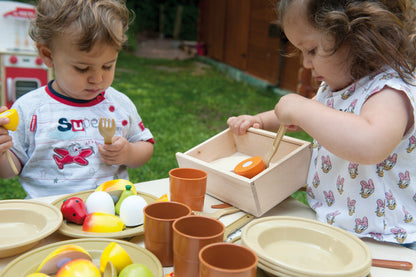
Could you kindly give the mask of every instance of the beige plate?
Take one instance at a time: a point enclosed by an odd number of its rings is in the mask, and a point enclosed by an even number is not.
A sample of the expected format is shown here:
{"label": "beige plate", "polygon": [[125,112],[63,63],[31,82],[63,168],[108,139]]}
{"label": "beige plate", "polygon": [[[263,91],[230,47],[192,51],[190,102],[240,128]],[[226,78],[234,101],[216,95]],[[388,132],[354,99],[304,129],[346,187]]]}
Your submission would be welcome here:
{"label": "beige plate", "polygon": [[[78,238],[127,238],[142,235],[144,231],[143,225],[138,226],[134,227],[128,227],[124,230],[120,232],[110,232],[103,233],[91,232],[87,232],[82,230],[82,226],[74,223],[68,222],[64,220],[61,227],[59,228],[59,232],[67,236]],[[51,203],[60,210],[62,204],[65,199],[72,197],[78,197],[85,201],[91,193],[96,190],[89,190],[66,195],[63,197]],[[154,196],[146,193],[140,192],[136,193],[145,199],[144,200],[149,204],[154,202],[158,199]]]}
{"label": "beige plate", "polygon": [[11,256],[24,252],[36,245],[39,241],[56,231],[61,225],[63,220],[62,215],[59,209],[52,205],[32,200],[2,200],[0,203],[0,258]]}
{"label": "beige plate", "polygon": [[35,249],[20,256],[11,262],[0,272],[0,276],[5,277],[9,277],[26,276],[31,273],[34,273],[39,265],[47,255],[56,249],[64,245],[68,245],[72,244],[77,245],[85,249],[92,257],[95,265],[99,266],[100,262],[100,258],[103,251],[108,244],[113,241],[119,244],[127,252],[134,263],[140,263],[146,265],[151,271],[154,277],[163,277],[163,269],[161,264],[154,254],[147,250],[135,244],[126,241],[101,238],[90,238],[88,239],[74,239],[51,244]]}
{"label": "beige plate", "polygon": [[353,235],[341,229],[328,224],[313,220],[296,217],[280,216],[272,216],[254,220],[243,229],[242,236],[242,244],[252,249],[258,255],[260,263],[283,273],[289,273],[294,276],[317,276],[321,277],[328,276],[334,277],[365,276],[370,272],[371,266],[371,254],[367,246],[359,239]]}

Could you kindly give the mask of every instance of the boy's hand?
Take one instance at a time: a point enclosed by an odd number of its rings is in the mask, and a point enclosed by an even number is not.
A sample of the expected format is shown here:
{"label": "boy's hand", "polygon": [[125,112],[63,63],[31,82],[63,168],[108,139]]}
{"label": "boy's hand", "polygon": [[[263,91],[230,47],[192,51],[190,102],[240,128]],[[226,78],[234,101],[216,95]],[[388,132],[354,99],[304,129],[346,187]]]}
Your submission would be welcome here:
{"label": "boy's hand", "polygon": [[[11,137],[8,132],[8,130],[1,126],[8,124],[10,121],[10,119],[6,117],[0,117],[0,154],[4,153],[5,152],[13,146],[12,138]],[[1,106],[3,107],[0,107],[0,113],[5,111],[9,109],[5,106]]]}
{"label": "boy's hand", "polygon": [[113,139],[112,144],[108,144],[98,145],[98,150],[100,155],[100,159],[105,163],[109,165],[119,165],[126,164],[127,162],[127,157],[129,157],[129,142],[123,137],[113,137]]}

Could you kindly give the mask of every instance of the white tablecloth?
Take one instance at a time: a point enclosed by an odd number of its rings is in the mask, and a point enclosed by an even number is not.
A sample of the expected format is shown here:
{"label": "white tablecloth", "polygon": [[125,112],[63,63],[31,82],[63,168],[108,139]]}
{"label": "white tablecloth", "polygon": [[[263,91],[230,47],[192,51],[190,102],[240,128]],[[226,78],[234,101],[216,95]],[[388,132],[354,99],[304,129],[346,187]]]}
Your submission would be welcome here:
{"label": "white tablecloth", "polygon": [[[404,260],[412,262],[416,267],[416,251],[394,244],[380,243],[373,240],[363,240],[368,246],[372,254],[373,258],[381,259],[400,260]],[[313,219],[315,218],[314,212],[308,207],[302,203],[291,198],[289,198],[284,201],[262,216],[274,216],[279,215],[292,216],[296,216]],[[137,190],[143,192],[159,197],[167,193],[169,196],[169,178],[139,183],[135,184]],[[411,271],[388,269],[376,267],[372,267],[371,272],[371,277],[416,277],[416,272],[415,267]],[[55,233],[39,242],[35,247],[39,247],[47,244],[69,239],[73,239],[55,232]],[[220,220],[227,226],[245,214],[242,211],[235,214],[224,216]],[[208,195],[205,198],[204,211],[210,212],[215,210],[211,208],[211,205],[220,203],[222,202]],[[18,256],[16,256],[0,259],[0,270]],[[54,196],[35,199],[42,202],[50,203],[62,196]],[[143,236],[132,239],[132,242],[144,247]],[[165,274],[172,272],[172,268],[164,268]]]}

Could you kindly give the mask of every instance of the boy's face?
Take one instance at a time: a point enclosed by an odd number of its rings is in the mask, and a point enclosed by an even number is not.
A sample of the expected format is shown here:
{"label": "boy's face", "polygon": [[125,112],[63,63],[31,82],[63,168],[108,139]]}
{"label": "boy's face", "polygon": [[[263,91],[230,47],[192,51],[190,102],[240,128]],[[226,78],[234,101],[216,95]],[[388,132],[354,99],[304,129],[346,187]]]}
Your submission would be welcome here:
{"label": "boy's face", "polygon": [[93,99],[99,94],[105,90],[111,85],[113,81],[116,63],[118,55],[118,51],[109,45],[97,43],[89,52],[79,50],[77,45],[73,44],[71,36],[61,36],[53,40],[53,49],[43,45],[38,46],[39,52],[46,65],[54,69],[55,79],[52,86],[57,92],[68,97],[81,100],[89,100]]}

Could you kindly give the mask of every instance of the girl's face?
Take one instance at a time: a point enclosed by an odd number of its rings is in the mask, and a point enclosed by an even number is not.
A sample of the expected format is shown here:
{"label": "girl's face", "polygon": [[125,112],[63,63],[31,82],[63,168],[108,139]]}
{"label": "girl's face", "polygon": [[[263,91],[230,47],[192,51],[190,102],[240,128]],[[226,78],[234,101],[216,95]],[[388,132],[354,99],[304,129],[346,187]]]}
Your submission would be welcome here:
{"label": "girl's face", "polygon": [[295,0],[289,7],[284,17],[284,22],[283,22],[285,34],[291,43],[302,52],[303,58],[303,66],[312,71],[312,76],[319,81],[325,81],[328,86],[334,91],[340,90],[351,84],[353,80],[350,74],[351,62],[348,56],[349,49],[345,45],[340,47],[332,56],[330,50],[334,44],[329,36],[315,28],[307,21],[306,10],[306,2],[301,0]]}
{"label": "girl's face", "polygon": [[111,85],[113,81],[116,63],[118,55],[118,51],[111,46],[97,43],[89,52],[79,50],[77,45],[72,43],[73,39],[69,36],[62,35],[53,41],[53,47],[52,49],[44,45],[38,45],[40,55],[47,66],[54,68],[55,80],[52,85],[55,90],[61,94],[75,99],[84,100],[89,100],[93,99],[99,94],[105,90]]}

